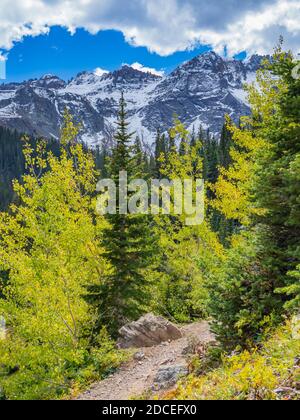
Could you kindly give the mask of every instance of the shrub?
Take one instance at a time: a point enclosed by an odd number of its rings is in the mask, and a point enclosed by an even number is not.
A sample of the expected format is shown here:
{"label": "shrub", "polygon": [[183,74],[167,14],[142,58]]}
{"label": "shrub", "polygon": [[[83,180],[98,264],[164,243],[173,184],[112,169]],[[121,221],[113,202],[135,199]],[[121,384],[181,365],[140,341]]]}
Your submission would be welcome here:
{"label": "shrub", "polygon": [[[266,341],[261,349],[256,349],[229,356],[224,356],[222,366],[203,376],[199,377],[192,375],[180,383],[175,390],[165,395],[165,399],[192,400],[264,400],[287,399],[295,399],[299,398],[297,390],[300,384],[299,379],[299,368],[297,364],[300,352],[300,340],[293,337],[290,324],[289,323],[284,327],[279,328],[270,339]],[[280,393],[280,389],[288,381],[290,385],[289,394]]]}

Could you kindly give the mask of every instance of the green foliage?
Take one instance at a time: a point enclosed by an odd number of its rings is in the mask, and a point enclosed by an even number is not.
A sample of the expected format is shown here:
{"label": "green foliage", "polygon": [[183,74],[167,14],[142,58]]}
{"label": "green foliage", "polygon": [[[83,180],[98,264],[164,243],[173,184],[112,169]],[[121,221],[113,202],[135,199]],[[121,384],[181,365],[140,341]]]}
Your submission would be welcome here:
{"label": "green foliage", "polygon": [[[167,394],[164,399],[193,400],[269,400],[292,399],[299,399],[299,395],[298,391],[300,368],[297,362],[300,349],[300,340],[293,338],[290,323],[286,326],[279,329],[274,333],[270,339],[265,342],[263,348],[223,357],[223,363],[221,367],[213,370],[205,375],[198,377],[191,375],[188,379],[183,381],[178,385],[176,390]],[[275,391],[281,388],[286,389],[281,394]]]}
{"label": "green foliage", "polygon": [[150,174],[150,170],[149,165],[147,154],[143,151],[141,142],[139,137],[137,136],[132,147],[132,165],[134,168],[134,175],[136,179],[147,179]]}
{"label": "green foliage", "polygon": [[[238,127],[227,116],[220,141],[201,129],[190,134],[177,117],[167,135],[157,131],[154,156],[147,157],[138,136],[133,143],[126,118],[126,104],[122,94],[114,149],[110,152],[98,149],[91,154],[77,140],[78,128],[67,111],[61,134],[61,145],[58,151],[42,141],[25,139],[22,155],[17,134],[0,128],[0,189],[5,207],[12,198],[11,188],[4,186],[14,177],[14,202],[6,213],[0,213],[0,314],[6,321],[6,335],[0,337],[0,380],[3,399],[42,399],[63,397],[100,378],[120,363],[124,355],[115,350],[108,333],[114,336],[120,326],[151,309],[181,323],[209,316],[222,351],[248,349],[242,353],[224,357],[220,367],[201,362],[193,364],[202,376],[204,367],[212,372],[200,377],[192,376],[167,397],[185,399],[278,399],[275,389],[289,378],[294,358],[299,356],[299,342],[291,334],[290,327],[279,329],[272,339],[264,343],[266,334],[284,318],[285,311],[298,312],[300,303],[300,209],[299,192],[300,170],[300,81],[292,78],[293,57],[278,48],[271,63],[257,73],[257,83],[247,87],[252,116],[242,118]],[[175,208],[175,188],[171,187],[171,214],[123,214],[120,210],[119,171],[126,171],[129,180],[152,177],[171,181],[205,179],[205,221],[194,226],[186,223],[190,215],[186,208],[180,215]],[[112,177],[117,187],[117,214],[97,215],[95,189],[98,174],[96,167],[100,168],[102,178]],[[264,348],[253,349],[258,344]]]}
{"label": "green foliage", "polygon": [[235,239],[230,249],[226,250],[225,258],[215,272],[211,274],[207,285],[209,292],[209,312],[213,319],[212,324],[212,330],[217,336],[224,349],[229,350],[237,346],[251,346],[253,342],[258,342],[266,329],[271,327],[279,318],[281,300],[278,295],[274,295],[274,284],[270,281],[263,281],[267,277],[262,267],[259,246],[254,235],[242,235]]}
{"label": "green foliage", "polygon": [[95,321],[95,315],[83,297],[86,285],[100,282],[99,274],[105,270],[105,262],[100,256],[101,250],[97,244],[103,222],[99,217],[96,224],[93,215],[95,204],[91,198],[91,194],[95,187],[96,174],[92,156],[85,153],[82,146],[76,143],[77,128],[70,119],[67,115],[62,132],[62,147],[60,157],[54,157],[51,153],[47,153],[44,142],[39,142],[35,151],[25,138],[24,151],[25,161],[28,174],[23,176],[22,183],[15,181],[14,188],[19,204],[10,206],[10,213],[1,213],[0,218],[0,267],[4,275],[1,281],[0,315],[6,320],[6,338],[0,341],[1,387],[6,398],[11,399],[41,399],[54,398],[67,394],[73,386],[75,381],[83,375],[86,381],[94,379],[116,363],[115,354],[107,335],[102,334],[103,339],[97,351],[90,346],[92,332]]}
{"label": "green foliage", "polygon": [[[157,309],[164,315],[181,322],[187,322],[195,318],[207,316],[207,291],[204,287],[208,270],[212,270],[222,256],[222,247],[219,242],[216,234],[211,231],[210,224],[205,221],[201,225],[188,226],[186,222],[188,215],[186,211],[179,215],[175,211],[173,204],[170,215],[159,215],[155,219],[160,240],[161,258],[159,269],[160,275],[158,301]],[[171,180],[191,180],[202,179],[203,171],[203,159],[201,155],[202,144],[199,140],[191,139],[183,124],[176,117],[174,125],[169,134],[171,147],[167,155],[163,153],[159,157],[161,177]],[[174,205],[175,189],[171,187],[171,200]],[[179,149],[176,144],[180,145]]]}
{"label": "green foliage", "polygon": [[285,308],[289,310],[295,311],[299,311],[300,303],[300,265],[293,271],[288,272],[288,277],[289,275],[290,280],[288,280],[289,285],[285,287],[278,289],[277,288],[277,293],[283,293],[287,295],[290,299],[285,303]]}
{"label": "green foliage", "polygon": [[[15,131],[0,126],[0,211],[7,210],[11,202],[17,199],[13,189],[13,180],[22,181],[22,176],[27,173],[23,151],[24,142],[23,141],[23,135]],[[106,164],[107,158],[109,158],[109,150],[98,148],[91,150],[95,163],[96,168],[100,170],[103,177],[107,177]],[[47,151],[58,157],[60,154],[60,146],[58,141],[53,139],[47,139],[46,146]],[[38,144],[40,140],[33,137],[27,137],[32,148],[32,152],[35,153]],[[83,143],[83,148],[87,153],[88,149]]]}
{"label": "green foliage", "polygon": [[161,134],[159,129],[158,131],[157,129],[156,140],[155,138],[155,143],[154,166],[152,173],[154,177],[156,177],[158,180],[161,176],[161,164],[160,157],[163,155],[165,158],[167,155],[167,145],[166,138],[165,134]]}
{"label": "green foliage", "polygon": [[[299,283],[295,275],[295,283],[291,285],[291,277],[287,275],[290,271],[294,272],[300,263],[300,250],[299,246],[300,228],[300,206],[299,197],[300,163],[300,81],[292,77],[292,71],[296,64],[291,54],[282,52],[281,47],[275,51],[274,63],[270,68],[271,73],[281,81],[283,87],[278,91],[276,114],[267,118],[268,126],[264,121],[258,128],[267,142],[267,150],[259,157],[259,169],[254,192],[258,205],[266,210],[256,221],[261,224],[264,235],[263,242],[266,255],[264,263],[272,274],[277,280],[276,285],[284,291],[295,298],[292,304],[287,302],[285,306],[289,308],[298,301],[300,297],[297,293]],[[287,299],[283,297],[283,303]]]}
{"label": "green foliage", "polygon": [[[211,294],[210,312],[216,321],[214,327],[220,341],[228,347],[233,347],[238,344],[244,345],[259,337],[265,327],[282,320],[283,308],[295,307],[299,301],[298,292],[298,280],[296,268],[299,263],[299,240],[300,234],[299,189],[297,181],[299,177],[299,111],[295,110],[295,105],[299,99],[299,81],[293,79],[291,73],[294,65],[292,56],[279,50],[275,53],[272,64],[259,71],[257,77],[257,85],[253,85],[248,88],[250,103],[252,107],[252,117],[242,119],[240,127],[236,127],[228,120],[228,128],[231,132],[233,145],[230,151],[232,164],[221,169],[218,181],[211,187],[215,194],[214,207],[229,220],[236,220],[244,231],[250,232],[244,240],[242,235],[234,237],[225,264],[220,267],[219,277],[214,277],[210,286]],[[287,292],[288,298],[280,296],[279,292]]]}
{"label": "green foliage", "polygon": [[189,322],[194,319],[207,317],[207,311],[208,295],[206,287],[207,276],[209,272],[213,271],[219,260],[222,256],[222,248],[215,234],[209,228],[206,224],[195,227],[181,227],[178,231],[170,225],[162,223],[159,229],[162,230],[160,237],[160,245],[163,250],[163,254],[161,264],[159,268],[160,275],[158,284],[159,292],[156,307],[161,314],[179,322]]}
{"label": "green foliage", "polygon": [[[25,161],[23,153],[23,146],[22,135],[16,132],[0,126],[0,211],[6,210],[13,199],[16,199],[16,195],[14,194],[12,181],[15,179],[20,180],[25,171]],[[47,150],[52,152],[54,155],[58,156],[59,152],[59,145],[57,141],[49,140],[47,143]],[[30,142],[34,150],[38,142],[39,141],[31,137]]]}
{"label": "green foliage", "polygon": [[0,209],[4,210],[12,200],[13,195],[12,180],[15,178],[19,179],[24,171],[24,160],[22,150],[20,135],[7,129],[0,127]]}
{"label": "green foliage", "polygon": [[139,141],[135,142],[133,150],[130,143],[132,134],[128,133],[128,124],[126,120],[126,104],[122,94],[120,102],[118,129],[115,137],[116,145],[113,150],[110,162],[110,176],[115,182],[117,189],[117,210],[116,214],[107,214],[106,219],[109,225],[103,232],[103,239],[104,255],[109,264],[109,269],[102,284],[89,287],[88,299],[97,307],[99,325],[106,324],[111,333],[115,335],[120,327],[128,321],[135,320],[145,312],[150,291],[149,278],[146,273],[153,260],[155,247],[155,236],[151,231],[151,218],[146,214],[121,214],[120,208],[119,173],[126,170],[128,183],[135,178],[140,178],[144,169],[144,160]]}

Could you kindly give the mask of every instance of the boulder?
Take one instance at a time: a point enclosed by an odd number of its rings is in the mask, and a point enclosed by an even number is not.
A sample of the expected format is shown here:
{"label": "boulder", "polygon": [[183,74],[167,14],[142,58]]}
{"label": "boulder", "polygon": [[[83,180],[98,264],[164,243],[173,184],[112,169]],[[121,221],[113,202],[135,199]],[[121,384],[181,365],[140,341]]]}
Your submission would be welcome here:
{"label": "boulder", "polygon": [[130,323],[122,327],[119,331],[119,339],[117,343],[118,348],[123,349],[131,348],[152,347],[164,342],[176,340],[182,337],[180,329],[170,322],[162,317],[156,316],[152,314],[147,314],[138,320]]}

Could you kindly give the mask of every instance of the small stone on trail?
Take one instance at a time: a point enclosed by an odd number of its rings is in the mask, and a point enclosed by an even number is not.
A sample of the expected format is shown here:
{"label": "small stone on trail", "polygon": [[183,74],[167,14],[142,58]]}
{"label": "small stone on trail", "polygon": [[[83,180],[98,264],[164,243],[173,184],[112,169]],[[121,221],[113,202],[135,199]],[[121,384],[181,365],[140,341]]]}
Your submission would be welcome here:
{"label": "small stone on trail", "polygon": [[159,369],[155,377],[154,382],[154,386],[155,390],[157,390],[167,388],[174,385],[181,376],[187,376],[189,372],[187,366],[183,365],[180,365],[176,366],[172,366],[166,367]]}
{"label": "small stone on trail", "polygon": [[140,351],[141,352],[136,352],[133,357],[134,357],[134,360],[139,361],[141,361],[145,359],[145,355],[144,353]]}

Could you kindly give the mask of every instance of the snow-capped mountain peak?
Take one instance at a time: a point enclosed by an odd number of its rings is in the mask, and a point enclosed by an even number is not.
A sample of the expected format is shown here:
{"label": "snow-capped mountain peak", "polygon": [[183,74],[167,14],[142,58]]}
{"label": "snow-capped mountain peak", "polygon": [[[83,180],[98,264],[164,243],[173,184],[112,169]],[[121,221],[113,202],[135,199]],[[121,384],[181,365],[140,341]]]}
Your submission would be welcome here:
{"label": "snow-capped mountain peak", "polygon": [[47,74],[37,80],[32,80],[18,84],[14,83],[0,85],[0,124],[28,133],[48,137],[58,137],[64,109],[68,107],[76,120],[82,122],[83,128],[81,135],[82,139],[92,145],[109,143],[113,137],[114,121],[116,120],[120,95],[123,90],[128,106],[128,116],[131,130],[136,131],[148,145],[152,145],[155,135],[156,129],[167,130],[171,126],[175,113],[190,128],[196,128],[201,124],[216,133],[220,132],[226,112],[236,121],[241,116],[249,113],[246,96],[242,89],[245,82],[254,79],[255,71],[260,67],[263,57],[255,55],[244,61],[225,59],[213,52],[207,52],[181,65],[168,75],[162,77],[149,72],[141,71],[126,65],[112,72],[81,72],[68,83],[53,75]]}
{"label": "snow-capped mountain peak", "polygon": [[31,82],[31,86],[39,87],[47,89],[58,89],[63,88],[66,86],[66,82],[54,75],[50,74],[46,74],[39,79]]}

